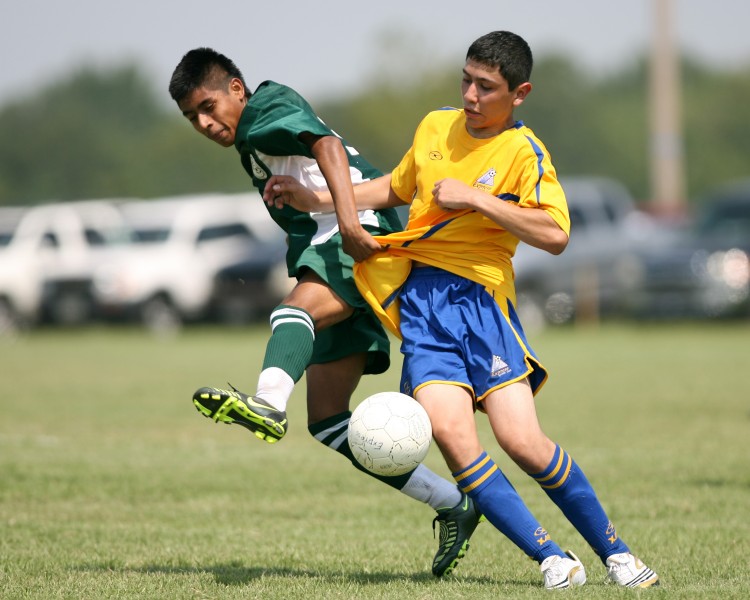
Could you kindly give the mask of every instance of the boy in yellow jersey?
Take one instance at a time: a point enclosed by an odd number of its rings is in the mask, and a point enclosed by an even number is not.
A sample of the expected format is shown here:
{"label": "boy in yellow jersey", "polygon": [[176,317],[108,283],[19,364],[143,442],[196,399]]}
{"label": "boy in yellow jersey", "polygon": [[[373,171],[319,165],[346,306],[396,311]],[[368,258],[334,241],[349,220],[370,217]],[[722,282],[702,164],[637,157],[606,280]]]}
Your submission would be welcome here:
{"label": "boy in yellow jersey", "polygon": [[[548,375],[528,343],[516,313],[512,258],[520,241],[558,255],[567,245],[570,226],[566,200],[543,142],[512,114],[531,92],[532,53],[524,40],[511,32],[496,31],[477,39],[468,49],[462,83],[463,109],[433,111],[420,122],[412,146],[392,174],[355,187],[358,208],[372,208],[411,203],[407,230],[378,238],[385,250],[354,266],[357,286],[384,323],[403,340],[402,392],[415,396],[431,417],[434,437],[460,488],[470,496],[488,520],[540,563],[546,587],[555,589],[585,583],[584,568],[574,554],[564,555],[556,545],[545,546],[550,537],[540,531],[506,478],[480,445],[473,410],[486,412],[499,445],[525,472],[535,479],[600,557],[612,582],[629,587],[648,587],[658,583],[658,575],[636,558],[617,534],[585,476],[573,458],[544,434],[537,419],[534,398]],[[316,202],[292,180],[280,178],[272,183],[266,202]],[[327,198],[320,196],[318,206],[327,206]]]}

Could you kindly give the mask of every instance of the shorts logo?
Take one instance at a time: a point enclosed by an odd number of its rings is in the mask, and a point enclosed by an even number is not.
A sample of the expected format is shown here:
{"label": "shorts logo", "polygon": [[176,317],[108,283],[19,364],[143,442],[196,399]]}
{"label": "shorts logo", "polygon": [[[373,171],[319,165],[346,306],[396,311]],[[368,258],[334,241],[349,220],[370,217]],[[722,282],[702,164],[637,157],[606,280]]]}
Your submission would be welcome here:
{"label": "shorts logo", "polygon": [[510,367],[503,361],[501,357],[493,355],[492,359],[491,376],[494,377],[501,376],[511,371]]}
{"label": "shorts logo", "polygon": [[442,160],[442,154],[438,151],[430,151],[429,154],[429,158],[432,160]]}

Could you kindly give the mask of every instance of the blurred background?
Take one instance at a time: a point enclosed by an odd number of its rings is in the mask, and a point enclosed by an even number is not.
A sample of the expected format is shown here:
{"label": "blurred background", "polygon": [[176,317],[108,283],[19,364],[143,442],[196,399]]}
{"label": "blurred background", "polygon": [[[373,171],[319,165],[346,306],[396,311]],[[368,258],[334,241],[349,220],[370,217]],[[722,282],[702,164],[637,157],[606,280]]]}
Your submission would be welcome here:
{"label": "blurred background", "polygon": [[394,167],[410,144],[415,127],[426,112],[445,105],[460,106],[460,74],[467,48],[476,37],[496,29],[510,29],[526,38],[535,54],[534,91],[517,113],[547,145],[567,193],[571,210],[572,234],[569,248],[558,258],[521,246],[515,262],[520,310],[528,328],[599,322],[605,319],[669,320],[748,319],[750,312],[750,42],[743,29],[750,20],[750,5],[739,0],[637,0],[616,4],[584,0],[566,5],[479,0],[461,7],[445,2],[381,2],[366,9],[339,0],[320,4],[278,1],[272,4],[177,1],[107,5],[86,0],[55,4],[33,0],[1,9],[5,26],[0,48],[7,58],[0,74],[0,337],[40,327],[132,322],[162,333],[199,321],[237,324],[262,320],[289,288],[283,265],[284,239],[267,215],[233,151],[199,138],[174,106],[166,91],[171,71],[187,49],[209,45],[235,59],[251,88],[267,78],[288,84],[308,98],[324,120],[384,172]]}

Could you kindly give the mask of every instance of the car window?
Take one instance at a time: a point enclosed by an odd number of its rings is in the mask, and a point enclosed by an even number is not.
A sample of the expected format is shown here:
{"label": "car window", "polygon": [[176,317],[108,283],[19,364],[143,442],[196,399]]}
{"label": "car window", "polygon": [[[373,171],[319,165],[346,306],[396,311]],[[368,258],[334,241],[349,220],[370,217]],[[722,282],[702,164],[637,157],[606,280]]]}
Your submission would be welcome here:
{"label": "car window", "polygon": [[237,236],[250,239],[254,239],[253,235],[250,231],[247,226],[242,223],[231,223],[222,225],[206,227],[200,230],[197,241],[202,242]]}
{"label": "car window", "polygon": [[573,206],[569,207],[569,212],[571,227],[571,231],[576,230],[581,230],[585,229],[587,224],[586,219],[585,212],[576,207],[571,207]]}
{"label": "car window", "polygon": [[144,227],[140,228],[136,228],[133,233],[133,238],[136,243],[163,243],[168,239],[170,231],[169,228],[149,228]]}
{"label": "car window", "polygon": [[723,237],[734,240],[741,239],[747,240],[750,236],[750,202],[745,205],[739,204],[713,205],[699,222],[697,227],[699,232],[704,235],[715,237]]}
{"label": "car window", "polygon": [[107,243],[105,237],[100,231],[89,228],[84,229],[84,234],[87,244],[90,246],[103,246]]}
{"label": "car window", "polygon": [[41,239],[40,246],[48,248],[58,248],[60,244],[57,235],[53,232],[47,230]]}
{"label": "car window", "polygon": [[618,218],[619,215],[618,212],[613,204],[609,202],[604,202],[602,206],[607,220],[609,224],[617,224],[619,219]]}

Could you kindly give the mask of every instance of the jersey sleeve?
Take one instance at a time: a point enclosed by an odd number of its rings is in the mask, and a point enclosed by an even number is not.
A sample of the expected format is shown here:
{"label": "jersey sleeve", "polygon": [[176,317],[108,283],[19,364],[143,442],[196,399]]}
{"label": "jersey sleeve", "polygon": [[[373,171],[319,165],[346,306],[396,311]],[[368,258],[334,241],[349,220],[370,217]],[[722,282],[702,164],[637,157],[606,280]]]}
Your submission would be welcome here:
{"label": "jersey sleeve", "polygon": [[424,119],[417,128],[412,145],[403,157],[391,174],[391,187],[395,194],[405,203],[411,203],[416,192],[417,188],[417,167],[415,159],[415,149],[420,130],[424,127]]}
{"label": "jersey sleeve", "polygon": [[529,140],[534,154],[526,162],[521,178],[521,192],[518,206],[533,208],[540,208],[550,215],[566,234],[570,234],[570,221],[566,198],[562,187],[557,178],[555,169],[547,151],[539,140]]}
{"label": "jersey sleeve", "polygon": [[414,159],[414,147],[412,146],[407,152],[395,169],[391,172],[391,187],[395,194],[405,203],[411,203],[416,189],[416,167]]}

